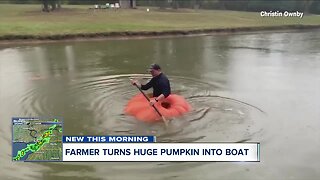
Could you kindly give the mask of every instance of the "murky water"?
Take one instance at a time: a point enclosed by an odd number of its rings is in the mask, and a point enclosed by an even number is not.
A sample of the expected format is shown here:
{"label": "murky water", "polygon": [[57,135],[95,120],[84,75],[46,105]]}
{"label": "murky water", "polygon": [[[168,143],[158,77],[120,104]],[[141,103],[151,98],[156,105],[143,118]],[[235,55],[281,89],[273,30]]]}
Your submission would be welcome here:
{"label": "murky water", "polygon": [[[320,30],[311,32],[269,33],[206,36],[198,37],[131,40],[114,40],[90,42],[77,42],[29,45],[0,46],[0,114],[1,119],[0,134],[0,173],[1,179],[44,179],[48,180],[59,179],[161,179],[320,179],[320,152]],[[11,161],[11,118],[15,116],[64,116],[64,135],[121,135],[125,134],[158,135],[157,141],[170,142],[235,142],[244,141],[261,143],[261,162],[257,163],[109,163],[22,163]],[[184,96],[192,105],[193,111],[171,123],[170,130],[166,131],[162,123],[148,124],[136,120],[123,114],[123,109],[127,101],[139,91],[129,83],[129,78],[138,78],[146,82],[150,77],[144,70],[153,62],[159,63],[170,79],[174,93]]]}

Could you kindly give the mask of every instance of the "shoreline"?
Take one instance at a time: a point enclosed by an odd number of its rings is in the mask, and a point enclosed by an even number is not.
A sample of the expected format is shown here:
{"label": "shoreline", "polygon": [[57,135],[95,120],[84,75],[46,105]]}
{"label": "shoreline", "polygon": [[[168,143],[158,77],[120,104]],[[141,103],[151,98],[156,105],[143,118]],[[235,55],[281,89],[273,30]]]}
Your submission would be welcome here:
{"label": "shoreline", "polygon": [[268,26],[246,27],[229,28],[209,29],[183,30],[152,31],[126,31],[93,33],[86,33],[66,34],[44,35],[6,35],[0,36],[0,44],[29,43],[59,42],[70,41],[84,41],[97,40],[120,39],[141,39],[150,38],[173,37],[196,36],[202,35],[221,34],[228,34],[248,32],[257,32],[282,30],[303,30],[320,29],[320,25],[282,25],[278,26]]}

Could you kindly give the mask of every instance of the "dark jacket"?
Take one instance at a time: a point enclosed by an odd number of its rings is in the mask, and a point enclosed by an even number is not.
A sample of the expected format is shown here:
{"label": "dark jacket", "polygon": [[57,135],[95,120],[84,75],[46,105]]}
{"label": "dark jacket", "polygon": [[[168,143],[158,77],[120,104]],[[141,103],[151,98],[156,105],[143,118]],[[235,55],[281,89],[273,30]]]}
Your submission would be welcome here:
{"label": "dark jacket", "polygon": [[168,79],[165,74],[162,73],[157,76],[152,78],[147,84],[141,86],[142,91],[143,90],[147,90],[151,88],[152,86],[153,90],[153,97],[157,97],[161,95],[162,94],[166,97],[168,97],[171,93],[170,83]]}

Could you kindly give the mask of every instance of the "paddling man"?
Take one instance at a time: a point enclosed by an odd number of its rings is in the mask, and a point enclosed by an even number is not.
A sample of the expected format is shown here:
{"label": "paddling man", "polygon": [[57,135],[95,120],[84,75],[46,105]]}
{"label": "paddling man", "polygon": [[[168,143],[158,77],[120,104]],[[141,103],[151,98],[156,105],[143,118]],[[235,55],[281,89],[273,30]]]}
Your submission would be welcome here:
{"label": "paddling man", "polygon": [[168,97],[171,93],[170,83],[167,77],[164,73],[161,72],[161,69],[159,65],[157,64],[152,64],[148,70],[152,76],[153,77],[147,84],[143,85],[138,82],[139,81],[133,80],[132,79],[132,84],[135,85],[135,84],[143,90],[147,90],[151,88],[152,86],[153,90],[153,97],[155,97],[154,99],[150,100],[150,105],[152,105],[159,101],[160,101]]}

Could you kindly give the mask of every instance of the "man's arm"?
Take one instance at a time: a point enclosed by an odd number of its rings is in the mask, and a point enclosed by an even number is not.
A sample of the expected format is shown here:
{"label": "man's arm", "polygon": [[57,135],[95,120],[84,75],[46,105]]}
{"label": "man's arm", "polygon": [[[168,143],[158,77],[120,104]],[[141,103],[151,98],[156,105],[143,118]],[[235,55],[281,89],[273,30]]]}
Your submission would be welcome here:
{"label": "man's arm", "polygon": [[150,80],[147,84],[143,85],[141,83],[141,89],[143,90],[147,90],[151,88],[152,86],[152,80]]}
{"label": "man's arm", "polygon": [[147,90],[151,88],[152,86],[152,80],[150,80],[146,85],[142,85],[142,84],[138,82],[140,81],[135,80],[131,80],[132,84],[135,85],[135,84],[140,88],[143,90]]}

